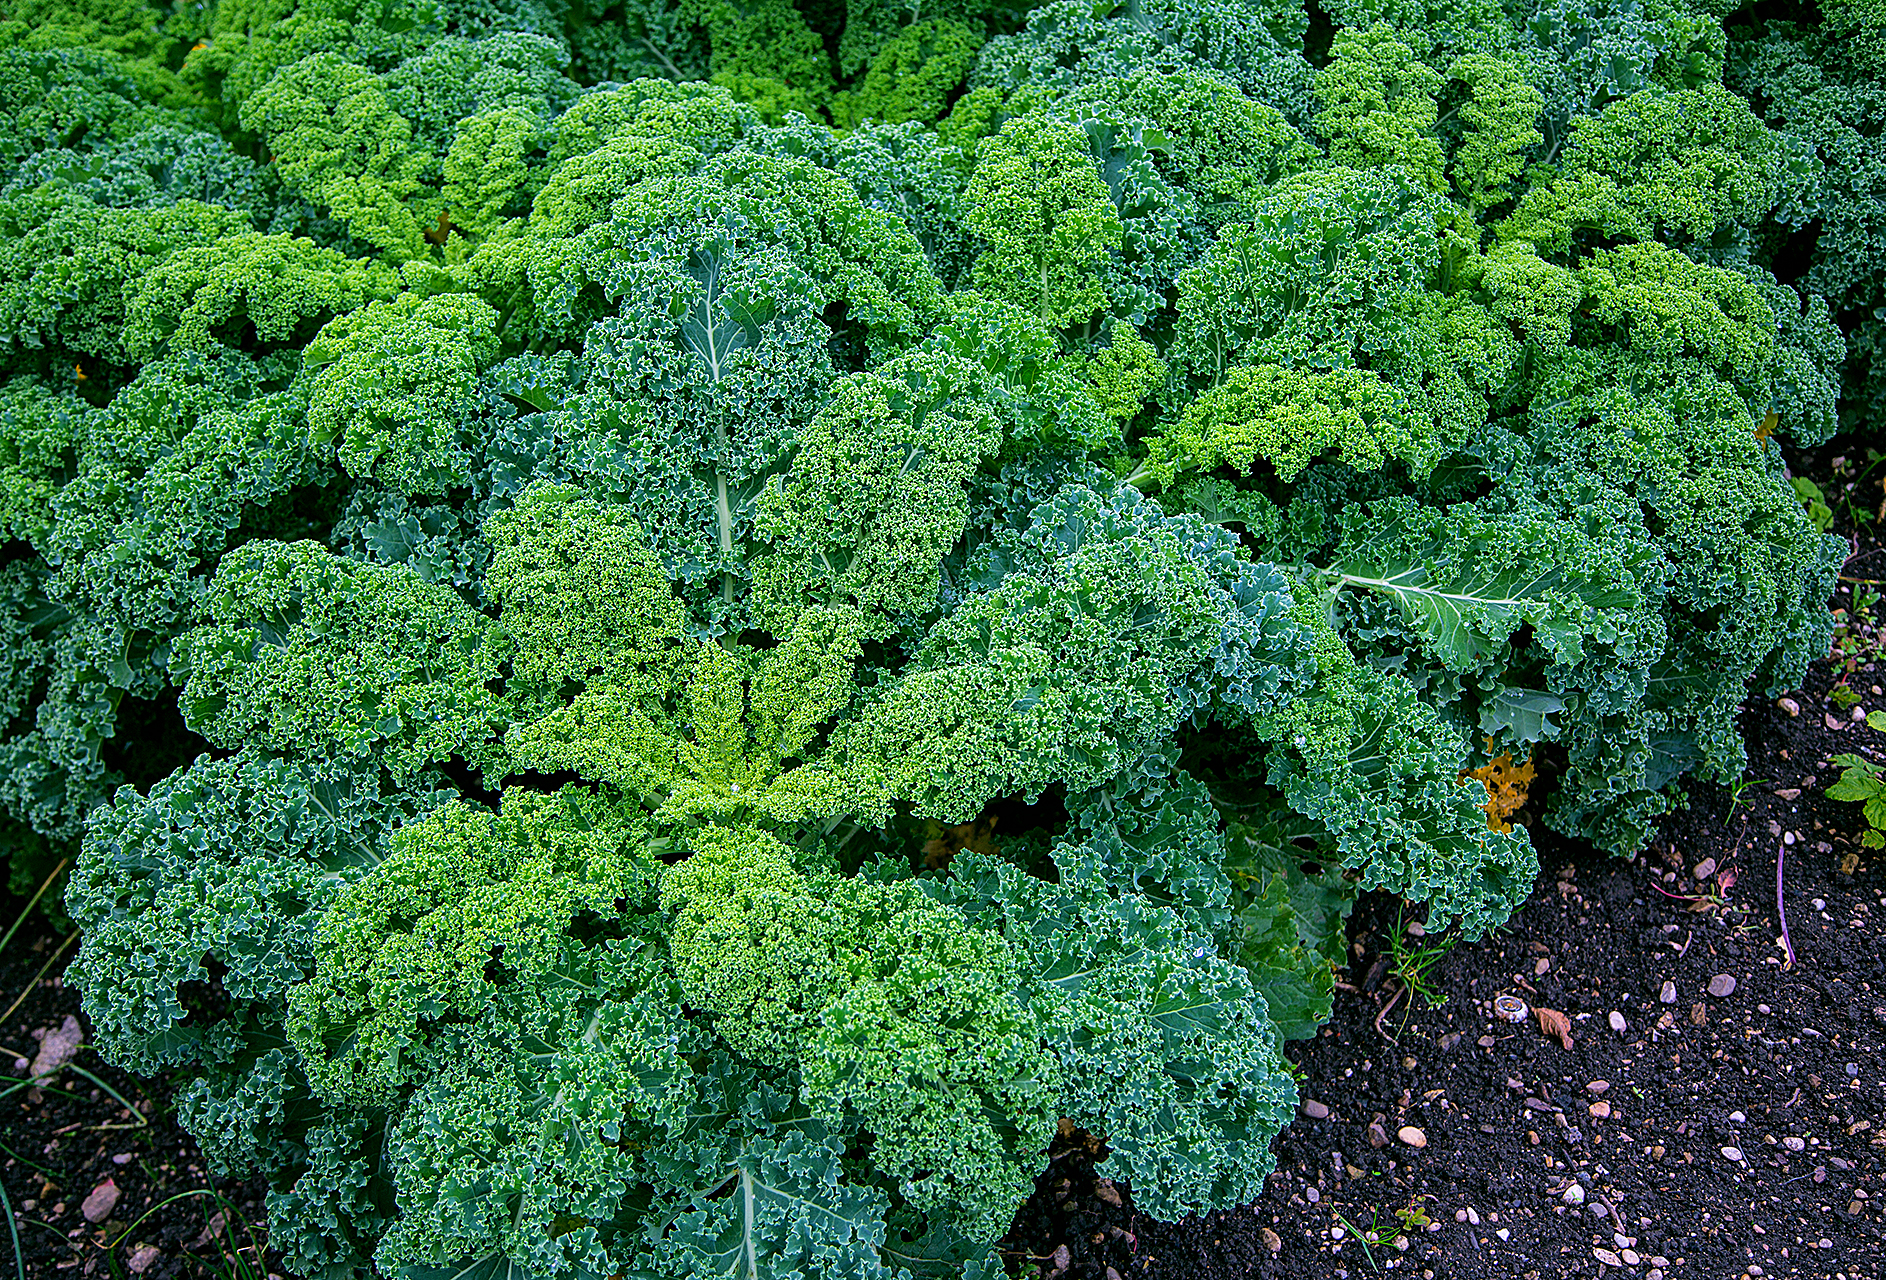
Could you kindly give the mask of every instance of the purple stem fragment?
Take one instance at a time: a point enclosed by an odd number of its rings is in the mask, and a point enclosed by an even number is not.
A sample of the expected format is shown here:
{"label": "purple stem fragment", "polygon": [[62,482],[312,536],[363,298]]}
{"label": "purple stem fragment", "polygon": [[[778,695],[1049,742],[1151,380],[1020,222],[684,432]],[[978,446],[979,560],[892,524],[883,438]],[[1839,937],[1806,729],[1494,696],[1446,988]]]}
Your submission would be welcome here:
{"label": "purple stem fragment", "polygon": [[1785,863],[1785,844],[1778,844],[1776,878],[1776,895],[1777,909],[1788,966],[1792,968],[1796,966],[1796,958],[1793,950],[1785,913],[1783,878]]}

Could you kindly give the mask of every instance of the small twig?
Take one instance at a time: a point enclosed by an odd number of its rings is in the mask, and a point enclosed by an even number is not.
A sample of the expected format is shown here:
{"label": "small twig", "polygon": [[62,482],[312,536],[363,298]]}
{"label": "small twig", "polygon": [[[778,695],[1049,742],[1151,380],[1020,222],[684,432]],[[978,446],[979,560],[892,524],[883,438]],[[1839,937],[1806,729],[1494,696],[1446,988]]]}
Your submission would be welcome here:
{"label": "small twig", "polygon": [[80,934],[75,929],[60,945],[27,985],[20,995],[7,1009],[4,1014],[0,1014],[0,1024],[4,1024],[28,997],[40,980],[70,945]]}
{"label": "small twig", "polygon": [[1395,1038],[1383,1031],[1382,1022],[1385,1017],[1396,1005],[1407,989],[1405,985],[1398,985],[1390,999],[1382,1008],[1375,1017],[1373,1025],[1376,1032],[1392,1043],[1399,1043]]}
{"label": "small twig", "polygon": [[1776,864],[1776,899],[1784,949],[1790,970],[1796,966],[1796,958],[1789,933],[1785,912],[1784,892],[1783,883],[1785,859],[1785,844],[1778,844]]}
{"label": "small twig", "polygon": [[1693,931],[1687,931],[1685,941],[1676,953],[1679,958],[1684,958],[1693,941]]}

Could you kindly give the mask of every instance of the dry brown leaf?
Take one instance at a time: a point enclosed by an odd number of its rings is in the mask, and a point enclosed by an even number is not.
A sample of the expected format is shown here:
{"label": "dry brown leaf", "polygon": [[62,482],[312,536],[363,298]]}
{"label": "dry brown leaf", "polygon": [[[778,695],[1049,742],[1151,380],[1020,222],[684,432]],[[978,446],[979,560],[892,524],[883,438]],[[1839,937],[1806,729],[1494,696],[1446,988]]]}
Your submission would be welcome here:
{"label": "dry brown leaf", "polygon": [[1536,1006],[1533,1011],[1537,1019],[1543,1035],[1556,1037],[1565,1050],[1570,1051],[1573,1047],[1569,1020],[1564,1014],[1552,1009]]}
{"label": "dry brown leaf", "polygon": [[[1482,807],[1488,813],[1488,824],[1491,829],[1504,833],[1512,830],[1512,819],[1525,805],[1530,784],[1535,780],[1536,770],[1531,758],[1516,764],[1509,751],[1491,760],[1487,764],[1463,774],[1463,780],[1469,777],[1479,780],[1487,790],[1488,800]],[[1489,738],[1488,749],[1493,745]]]}

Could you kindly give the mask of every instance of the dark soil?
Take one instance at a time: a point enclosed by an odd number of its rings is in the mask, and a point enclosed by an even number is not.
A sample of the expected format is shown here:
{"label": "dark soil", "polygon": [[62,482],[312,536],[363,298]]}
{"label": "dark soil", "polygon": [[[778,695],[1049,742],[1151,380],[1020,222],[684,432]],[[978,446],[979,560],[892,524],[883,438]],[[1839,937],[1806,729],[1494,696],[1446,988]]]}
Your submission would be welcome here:
{"label": "dark soil", "polygon": [[[194,1142],[176,1124],[167,1089],[107,1066],[88,1043],[43,1089],[25,1079],[46,1035],[60,1031],[67,1016],[79,1016],[80,996],[60,976],[73,948],[36,912],[0,954],[0,1009],[24,991],[27,997],[0,1025],[0,1185],[12,1210],[26,1278],[103,1275],[158,1280],[203,1276],[236,1278],[264,1274],[255,1267],[265,1220],[261,1186],[211,1179]],[[0,1240],[0,1274],[12,1280],[13,1239]],[[0,927],[13,922],[24,903],[0,900]],[[100,1213],[111,1195],[108,1185],[118,1192],[114,1205]]]}
{"label": "dark soil", "polygon": [[[1351,958],[1329,1027],[1287,1050],[1302,1070],[1305,1113],[1278,1139],[1278,1170],[1257,1205],[1171,1225],[1136,1213],[1129,1188],[1094,1178],[1092,1149],[1076,1135],[1064,1140],[1004,1244],[1019,1275],[1057,1280],[1227,1280],[1264,1277],[1549,1277],[1619,1273],[1649,1280],[1770,1276],[1881,1280],[1886,1265],[1886,855],[1859,848],[1859,806],[1826,800],[1833,753],[1886,751],[1886,738],[1855,722],[1839,683],[1869,706],[1886,707],[1886,640],[1866,629],[1850,583],[1836,597],[1854,654],[1818,664],[1786,701],[1754,700],[1743,713],[1753,783],[1735,804],[1721,788],[1699,787],[1639,859],[1616,861],[1537,832],[1544,872],[1526,908],[1487,940],[1455,946],[1428,971],[1432,1006],[1403,989],[1394,954],[1425,944],[1397,931],[1394,902],[1365,898],[1352,921]],[[35,918],[0,956],[0,1001],[32,989],[0,1029],[0,1177],[15,1214],[28,1275],[253,1275],[264,1223],[260,1186],[215,1181],[171,1114],[167,1089],[108,1068],[88,1046],[56,1084],[31,1090],[21,1064],[80,1002],[59,979],[66,955],[35,976],[64,939]],[[1569,1049],[1532,1017],[1516,1025],[1494,1016],[1493,1000],[1504,993],[1564,1016]],[[1886,553],[1873,537],[1844,571],[1849,579],[1886,579]],[[81,1206],[107,1180],[121,1193],[113,1212],[93,1224]],[[1834,494],[1841,476],[1828,449],[1802,467]],[[1779,854],[1794,965],[1782,953],[1775,881]],[[1876,473],[1854,497],[1870,510],[1882,499]],[[1836,532],[1849,528],[1853,512],[1836,501]],[[14,903],[0,903],[0,925],[18,914]]]}

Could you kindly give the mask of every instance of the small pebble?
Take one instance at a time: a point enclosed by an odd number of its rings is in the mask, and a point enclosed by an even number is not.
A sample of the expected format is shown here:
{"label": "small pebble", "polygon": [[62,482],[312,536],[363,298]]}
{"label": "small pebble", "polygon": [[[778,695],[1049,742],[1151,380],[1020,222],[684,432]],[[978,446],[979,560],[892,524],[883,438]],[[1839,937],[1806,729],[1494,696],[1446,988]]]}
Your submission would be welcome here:
{"label": "small pebble", "polygon": [[1610,1103],[1600,1100],[1591,1104],[1588,1110],[1592,1117],[1596,1119],[1608,1119],[1612,1113]]}
{"label": "small pebble", "polygon": [[156,1246],[149,1244],[141,1244],[134,1249],[127,1262],[128,1269],[134,1275],[140,1275],[147,1271],[159,1259],[160,1251]]}
{"label": "small pebble", "polygon": [[1626,1031],[1627,1025],[1624,1015],[1620,1011],[1614,1010],[1608,1014],[1608,1023],[1613,1032],[1621,1035]]}
{"label": "small pebble", "polygon": [[1770,1006],[1766,1004],[1758,1004],[1757,1009],[1758,1013],[1764,1015],[1768,1015],[1772,1014],[1772,1010]]}
{"label": "small pebble", "polygon": [[1502,1241],[1506,1241],[1510,1239],[1510,1230],[1504,1227],[1495,1230],[1496,1236]]}
{"label": "small pebble", "polygon": [[1610,1084],[1607,1080],[1597,1079],[1589,1082],[1586,1087],[1589,1092],[1595,1095],[1601,1095],[1610,1089]]}
{"label": "small pebble", "polygon": [[1320,1202],[1320,1192],[1315,1186],[1310,1186],[1305,1189],[1305,1197],[1308,1202],[1314,1204]]}
{"label": "small pebble", "polygon": [[1806,1144],[1804,1139],[1798,1136],[1790,1135],[1782,1139],[1783,1146],[1791,1152],[1800,1152],[1804,1150]]}
{"label": "small pebble", "polygon": [[1731,974],[1720,973],[1712,977],[1708,985],[1709,994],[1717,998],[1725,998],[1732,995],[1737,987],[1737,980]]}
{"label": "small pebble", "polygon": [[1777,706],[1791,717],[1799,717],[1801,709],[1799,703],[1793,699],[1785,696],[1777,699]]}
{"label": "small pebble", "polygon": [[1637,1266],[1641,1261],[1641,1257],[1633,1249],[1625,1248],[1620,1251],[1620,1256],[1627,1265],[1632,1266]]}
{"label": "small pebble", "polygon": [[1301,1106],[1301,1112],[1307,1118],[1319,1120],[1328,1118],[1330,1114],[1329,1108],[1324,1104],[1318,1101],[1305,1099]]}
{"label": "small pebble", "polygon": [[1765,1273],[1764,1269],[1758,1264],[1751,1264],[1747,1269],[1747,1273],[1752,1277],[1763,1277]]}
{"label": "small pebble", "polygon": [[1470,1225],[1476,1226],[1480,1225],[1480,1217],[1475,1209],[1471,1205],[1465,1210],[1467,1218]]}
{"label": "small pebble", "polygon": [[1561,1197],[1564,1203],[1571,1205],[1580,1205],[1584,1203],[1585,1197],[1585,1192],[1583,1187],[1576,1182],[1564,1189]]}
{"label": "small pebble", "polygon": [[1825,911],[1827,903],[1824,899],[1816,898],[1812,900],[1813,909],[1817,911]]}
{"label": "small pebble", "polygon": [[1847,1063],[1845,1066],[1846,1074],[1851,1078],[1857,1079],[1859,1074],[1859,1069],[1857,1063]]}
{"label": "small pebble", "polygon": [[1728,1119],[1733,1123],[1741,1124],[1746,1122],[1746,1114],[1739,1110],[1730,1112]]}
{"label": "small pebble", "polygon": [[87,1196],[81,1206],[81,1212],[86,1221],[94,1224],[104,1221],[114,1210],[121,1196],[120,1190],[111,1179],[106,1179],[95,1187]]}
{"label": "small pebble", "polygon": [[1274,1256],[1281,1252],[1283,1245],[1281,1238],[1275,1231],[1267,1227],[1262,1229],[1260,1233],[1266,1247]]}
{"label": "small pebble", "polygon": [[1398,1130],[1397,1136],[1402,1143],[1417,1149],[1425,1148],[1428,1144],[1428,1138],[1421,1128],[1413,1126],[1404,1126]]}
{"label": "small pebble", "polygon": [[1738,1147],[1732,1146],[1726,1146],[1720,1149],[1722,1155],[1727,1161],[1738,1163],[1742,1161],[1743,1157],[1743,1153]]}
{"label": "small pebble", "polygon": [[1700,882],[1710,877],[1716,871],[1717,863],[1713,857],[1706,857],[1693,868],[1693,878]]}
{"label": "small pebble", "polygon": [[1623,1263],[1618,1254],[1610,1250],[1599,1247],[1593,1247],[1593,1256],[1604,1265],[1615,1267],[1622,1267]]}
{"label": "small pebble", "polygon": [[1796,833],[1792,831],[1784,832],[1782,839],[1785,846],[1792,846],[1797,842],[1797,837]]}
{"label": "small pebble", "polygon": [[1660,1002],[1667,1005],[1676,1003],[1677,997],[1677,990],[1673,982],[1667,980],[1662,984],[1659,998]]}
{"label": "small pebble", "polygon": [[133,1158],[132,1153],[115,1153],[111,1158],[113,1164],[121,1166],[130,1163]]}

